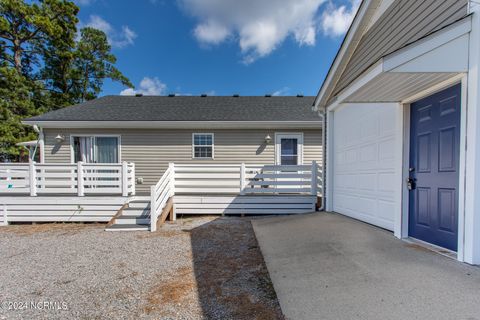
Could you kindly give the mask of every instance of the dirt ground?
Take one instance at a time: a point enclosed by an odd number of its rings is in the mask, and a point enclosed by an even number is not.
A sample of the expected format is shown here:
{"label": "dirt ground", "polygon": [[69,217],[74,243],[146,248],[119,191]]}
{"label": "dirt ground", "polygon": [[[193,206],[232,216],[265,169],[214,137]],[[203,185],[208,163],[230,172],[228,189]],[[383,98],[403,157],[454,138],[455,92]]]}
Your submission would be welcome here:
{"label": "dirt ground", "polygon": [[[249,219],[240,218],[197,217],[177,220],[175,224],[167,224],[156,233],[140,232],[104,232],[104,225],[66,224],[48,224],[11,226],[0,228],[0,270],[0,319],[36,319],[40,318],[75,319],[103,319],[107,318],[140,319],[283,319],[279,304]],[[38,303],[50,302],[50,306],[39,310]],[[26,302],[27,307],[21,306],[19,302]]]}

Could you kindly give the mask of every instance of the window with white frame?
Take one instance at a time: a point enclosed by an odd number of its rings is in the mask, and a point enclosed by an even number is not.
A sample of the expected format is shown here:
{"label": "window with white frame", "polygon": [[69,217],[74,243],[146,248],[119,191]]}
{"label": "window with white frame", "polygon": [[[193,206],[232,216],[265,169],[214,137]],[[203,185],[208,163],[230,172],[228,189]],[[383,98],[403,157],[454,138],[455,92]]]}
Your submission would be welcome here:
{"label": "window with white frame", "polygon": [[119,154],[119,136],[72,136],[73,158],[73,162],[76,163],[80,161],[87,163],[118,163],[120,159]]}
{"label": "window with white frame", "polygon": [[193,133],[193,158],[204,159],[210,159],[214,158],[214,135],[211,133]]}
{"label": "window with white frame", "polygon": [[303,133],[276,133],[276,163],[280,165],[299,165],[303,164]]}

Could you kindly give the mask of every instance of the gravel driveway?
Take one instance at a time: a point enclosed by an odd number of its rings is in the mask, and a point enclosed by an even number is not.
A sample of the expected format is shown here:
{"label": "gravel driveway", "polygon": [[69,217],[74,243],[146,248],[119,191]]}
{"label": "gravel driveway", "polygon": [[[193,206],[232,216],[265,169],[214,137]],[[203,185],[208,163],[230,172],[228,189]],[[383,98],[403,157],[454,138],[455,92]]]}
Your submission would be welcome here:
{"label": "gravel driveway", "polygon": [[158,233],[136,232],[104,232],[104,225],[62,224],[52,224],[0,227],[0,318],[5,319],[139,319],[276,319],[283,318],[278,302],[249,220],[242,218],[224,218],[203,217],[178,220],[175,224],[165,225]]}

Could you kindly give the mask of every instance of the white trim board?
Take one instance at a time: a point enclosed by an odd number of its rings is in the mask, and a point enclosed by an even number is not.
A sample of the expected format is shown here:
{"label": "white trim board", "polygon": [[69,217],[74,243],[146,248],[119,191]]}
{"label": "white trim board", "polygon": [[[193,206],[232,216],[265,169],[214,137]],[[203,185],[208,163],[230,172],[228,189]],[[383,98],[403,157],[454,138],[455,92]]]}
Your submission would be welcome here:
{"label": "white trim board", "polygon": [[[458,45],[463,45],[463,41],[457,42],[462,39],[462,36],[470,32],[472,27],[471,17],[467,17],[447,27],[409,45],[388,55],[384,58],[383,67],[384,72],[394,71],[398,68],[407,63],[431,52],[438,48],[444,47],[450,43],[459,49]],[[441,71],[441,69],[434,70],[436,72],[463,72],[467,70],[463,67],[459,68],[461,69]],[[444,68],[446,61],[442,60],[443,61],[433,61],[437,63],[436,68]],[[461,52],[464,53],[463,59],[467,59],[461,63],[468,62],[468,52]],[[457,60],[461,57],[456,56],[455,59],[449,59],[452,60]],[[434,72],[431,70],[427,72]],[[421,70],[416,72],[422,72]]]}
{"label": "white trim board", "polygon": [[465,243],[463,255],[464,255],[464,261],[473,264],[480,264],[480,199],[478,195],[480,191],[480,163],[479,142],[480,136],[479,132],[480,120],[480,113],[479,109],[480,105],[480,43],[478,40],[480,36],[480,6],[471,6],[473,12],[472,19],[472,30],[470,33],[470,60],[466,91],[467,99],[467,125],[466,132],[468,149],[466,153],[465,168],[465,215],[464,228],[465,226],[464,239]]}
{"label": "white trim board", "polygon": [[37,125],[42,128],[94,128],[92,129],[105,128],[124,129],[133,128],[152,129],[156,128],[163,129],[318,129],[323,126],[323,122],[319,120],[317,121],[23,121],[22,123],[28,125]]}

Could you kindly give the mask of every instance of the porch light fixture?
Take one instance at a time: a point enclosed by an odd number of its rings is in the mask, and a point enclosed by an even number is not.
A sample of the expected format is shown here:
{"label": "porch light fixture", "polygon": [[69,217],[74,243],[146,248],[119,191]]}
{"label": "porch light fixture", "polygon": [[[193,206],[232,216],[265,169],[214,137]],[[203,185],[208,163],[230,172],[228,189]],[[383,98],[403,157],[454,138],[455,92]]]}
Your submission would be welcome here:
{"label": "porch light fixture", "polygon": [[59,134],[55,137],[55,141],[58,143],[60,143],[64,141],[65,139],[65,137],[63,135]]}
{"label": "porch light fixture", "polygon": [[270,144],[272,140],[271,136],[268,134],[267,135],[265,138],[265,142],[266,144]]}

